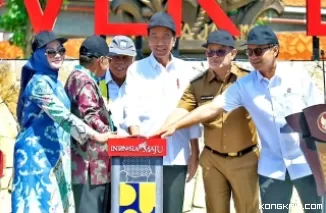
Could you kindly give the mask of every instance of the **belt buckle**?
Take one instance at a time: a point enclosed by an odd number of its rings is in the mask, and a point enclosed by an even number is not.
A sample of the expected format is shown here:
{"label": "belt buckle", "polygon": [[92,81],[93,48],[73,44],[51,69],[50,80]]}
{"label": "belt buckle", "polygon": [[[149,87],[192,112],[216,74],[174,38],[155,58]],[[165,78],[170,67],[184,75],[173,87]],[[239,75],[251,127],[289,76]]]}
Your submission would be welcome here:
{"label": "belt buckle", "polygon": [[231,152],[233,153],[228,153],[228,156],[233,157],[238,156],[238,153],[236,152]]}

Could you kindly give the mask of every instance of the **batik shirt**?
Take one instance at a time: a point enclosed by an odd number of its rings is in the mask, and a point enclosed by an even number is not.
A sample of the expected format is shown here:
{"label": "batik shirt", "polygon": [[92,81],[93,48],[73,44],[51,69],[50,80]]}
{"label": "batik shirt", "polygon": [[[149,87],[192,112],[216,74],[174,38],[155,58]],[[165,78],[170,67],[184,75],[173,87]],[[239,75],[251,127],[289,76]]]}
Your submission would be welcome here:
{"label": "batik shirt", "polygon": [[89,141],[89,136],[95,134],[95,131],[84,123],[70,112],[70,102],[64,91],[62,84],[57,79],[58,75],[57,72],[36,71],[36,73],[30,81],[23,92],[24,106],[22,114],[21,129],[17,137],[14,149],[14,169],[12,199],[12,212],[19,213],[24,213],[28,212],[37,213],[56,213],[61,212],[70,213],[74,213],[75,209],[71,181],[70,136],[74,137],[78,143],[83,144]]}
{"label": "batik shirt", "polygon": [[[110,119],[109,113],[106,108],[105,103],[98,86],[94,75],[90,71],[79,65],[75,67],[75,69],[68,78],[66,84],[65,89],[72,103],[71,109],[73,114],[80,118],[91,127],[98,132],[103,133],[110,131],[109,123]],[[83,184],[87,183],[89,178],[88,171],[90,171],[91,184],[97,185],[98,184],[104,184],[110,181],[110,163],[107,150],[107,144],[100,144],[94,141],[90,140],[86,143],[82,145],[76,141],[72,139],[72,180],[73,184]]]}

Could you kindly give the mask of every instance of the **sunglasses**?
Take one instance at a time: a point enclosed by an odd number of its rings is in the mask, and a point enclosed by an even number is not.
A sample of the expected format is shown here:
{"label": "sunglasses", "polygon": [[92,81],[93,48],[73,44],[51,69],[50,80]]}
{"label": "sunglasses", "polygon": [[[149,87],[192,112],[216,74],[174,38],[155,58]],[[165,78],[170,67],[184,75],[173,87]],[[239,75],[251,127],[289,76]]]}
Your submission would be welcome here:
{"label": "sunglasses", "polygon": [[47,49],[46,51],[46,55],[51,58],[56,56],[58,53],[61,57],[62,56],[66,53],[66,49],[63,47],[59,47],[57,50],[53,49]]}
{"label": "sunglasses", "polygon": [[264,50],[270,49],[271,47],[270,45],[269,47],[261,48],[249,49],[245,49],[244,51],[247,56],[252,56],[253,54],[253,53],[257,56],[262,56],[264,52]]}
{"label": "sunglasses", "polygon": [[223,57],[228,53],[227,50],[221,49],[217,50],[214,50],[216,51],[210,50],[206,50],[205,52],[205,56],[208,57],[213,57],[215,55],[219,57]]}

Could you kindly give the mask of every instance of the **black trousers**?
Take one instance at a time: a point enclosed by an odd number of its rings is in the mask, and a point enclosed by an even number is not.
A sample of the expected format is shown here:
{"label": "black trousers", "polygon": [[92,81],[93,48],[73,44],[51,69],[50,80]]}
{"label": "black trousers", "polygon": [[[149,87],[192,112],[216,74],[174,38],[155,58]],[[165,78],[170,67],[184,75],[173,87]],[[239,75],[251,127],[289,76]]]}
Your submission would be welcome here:
{"label": "black trousers", "polygon": [[[263,213],[288,213],[291,208],[303,208],[305,213],[322,213],[321,206],[322,202],[317,193],[315,179],[314,181],[313,175],[306,176],[292,181],[289,176],[287,171],[286,176],[284,181],[273,179],[263,176],[259,176],[259,180],[261,196],[262,208]],[[302,204],[302,206],[298,205],[294,207],[293,204],[290,204],[292,195],[293,187],[296,188]]]}
{"label": "black trousers", "polygon": [[187,166],[179,165],[175,165],[173,166],[163,166],[163,212],[166,213],[182,213],[183,208],[184,196],[185,181],[187,172]]}
{"label": "black trousers", "polygon": [[111,196],[110,183],[98,185],[91,185],[89,181],[87,184],[73,184],[74,199],[75,201],[76,213],[110,213],[111,207]]}

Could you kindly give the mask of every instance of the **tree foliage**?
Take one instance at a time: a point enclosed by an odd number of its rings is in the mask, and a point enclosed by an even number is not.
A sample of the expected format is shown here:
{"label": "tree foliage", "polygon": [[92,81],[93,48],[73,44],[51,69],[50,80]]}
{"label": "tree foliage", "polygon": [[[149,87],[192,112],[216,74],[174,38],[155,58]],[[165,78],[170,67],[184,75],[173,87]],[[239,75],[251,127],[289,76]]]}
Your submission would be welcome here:
{"label": "tree foliage", "polygon": [[[32,29],[30,25],[29,18],[25,7],[24,0],[8,0],[6,6],[7,10],[6,13],[0,16],[0,28],[7,32],[13,33],[13,36],[9,40],[10,43],[16,45],[24,50],[25,55],[29,56],[30,51],[30,38],[32,33]],[[47,4],[47,0],[39,0],[42,9],[44,10]],[[66,5],[68,4],[68,0],[63,0],[63,4]]]}
{"label": "tree foliage", "polygon": [[0,26],[4,31],[13,33],[13,35],[9,40],[11,44],[15,44],[19,47],[24,48],[25,44],[25,36],[27,28],[28,22],[28,17],[26,9],[24,5],[24,0],[8,0],[7,2],[6,9],[7,7],[7,12],[0,17]]}

